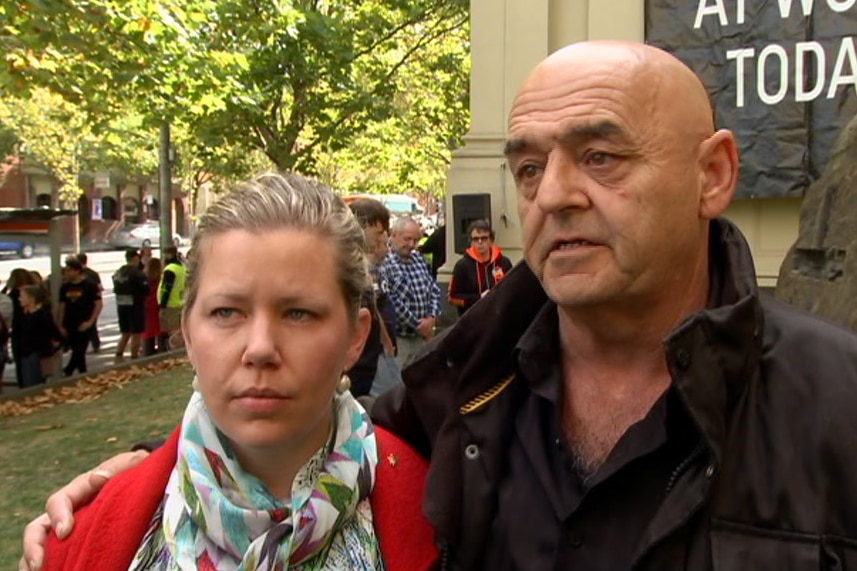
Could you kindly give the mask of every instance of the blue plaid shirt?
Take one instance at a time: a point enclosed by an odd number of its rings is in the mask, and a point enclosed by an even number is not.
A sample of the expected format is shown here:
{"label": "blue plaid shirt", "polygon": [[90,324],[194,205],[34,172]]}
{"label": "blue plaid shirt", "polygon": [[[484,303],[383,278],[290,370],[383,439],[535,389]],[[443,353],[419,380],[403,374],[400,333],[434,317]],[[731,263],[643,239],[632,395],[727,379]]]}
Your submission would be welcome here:
{"label": "blue plaid shirt", "polygon": [[395,252],[389,252],[386,258],[379,268],[379,272],[395,308],[397,319],[397,334],[407,336],[414,335],[420,320],[429,316],[437,316],[440,311],[440,288],[434,279],[424,258],[417,252],[412,252],[409,258],[403,258]]}

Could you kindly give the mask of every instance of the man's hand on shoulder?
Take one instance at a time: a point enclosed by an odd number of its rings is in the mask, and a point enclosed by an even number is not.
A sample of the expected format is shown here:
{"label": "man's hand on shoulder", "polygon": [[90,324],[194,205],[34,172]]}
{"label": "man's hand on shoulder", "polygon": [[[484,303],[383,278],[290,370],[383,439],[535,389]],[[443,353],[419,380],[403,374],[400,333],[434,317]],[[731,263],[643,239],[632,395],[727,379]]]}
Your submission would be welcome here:
{"label": "man's hand on shoulder", "polygon": [[107,460],[94,469],[78,476],[62,488],[50,496],[46,503],[46,512],[31,521],[24,530],[23,543],[24,554],[19,564],[18,571],[38,571],[42,566],[44,561],[45,547],[49,533],[53,528],[58,538],[65,539],[72,531],[74,523],[74,511],[90,503],[109,480],[116,475],[137,466],[150,454],[146,451],[139,451],[122,453]]}

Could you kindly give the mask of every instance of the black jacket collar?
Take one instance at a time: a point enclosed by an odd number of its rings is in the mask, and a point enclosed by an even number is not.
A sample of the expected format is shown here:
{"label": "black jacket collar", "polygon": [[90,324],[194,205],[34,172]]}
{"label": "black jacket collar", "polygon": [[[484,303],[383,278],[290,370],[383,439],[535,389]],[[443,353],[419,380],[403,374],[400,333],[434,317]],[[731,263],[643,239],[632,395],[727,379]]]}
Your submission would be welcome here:
{"label": "black jacket collar", "polygon": [[[505,439],[509,435],[510,420],[524,387],[519,383],[502,384],[517,368],[515,346],[548,299],[535,275],[522,263],[515,267],[498,286],[427,347],[403,374],[413,412],[425,430],[432,459],[427,486],[425,511],[443,538],[459,537],[460,512],[468,484],[457,479],[465,466],[461,457],[468,442],[481,446],[485,479],[482,487],[496,485],[502,466]],[[709,307],[690,316],[664,340],[666,360],[679,396],[707,444],[714,461],[720,463],[730,413],[758,366],[763,322],[750,250],[736,226],[722,219],[710,223],[711,296]],[[468,404],[501,385],[504,393],[474,414],[463,412]]]}

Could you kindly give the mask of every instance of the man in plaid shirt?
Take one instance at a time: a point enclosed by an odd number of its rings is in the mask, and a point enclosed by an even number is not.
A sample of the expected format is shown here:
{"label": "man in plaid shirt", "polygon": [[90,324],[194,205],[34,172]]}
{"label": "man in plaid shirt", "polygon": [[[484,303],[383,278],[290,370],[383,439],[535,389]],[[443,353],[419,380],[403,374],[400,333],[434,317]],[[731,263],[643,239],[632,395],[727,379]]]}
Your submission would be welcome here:
{"label": "man in plaid shirt", "polygon": [[410,362],[419,350],[433,335],[436,322],[440,309],[440,289],[433,277],[426,261],[415,249],[421,236],[421,228],[412,218],[402,217],[393,223],[391,236],[392,248],[379,270],[389,296],[396,310],[397,320],[397,360],[401,368]]}

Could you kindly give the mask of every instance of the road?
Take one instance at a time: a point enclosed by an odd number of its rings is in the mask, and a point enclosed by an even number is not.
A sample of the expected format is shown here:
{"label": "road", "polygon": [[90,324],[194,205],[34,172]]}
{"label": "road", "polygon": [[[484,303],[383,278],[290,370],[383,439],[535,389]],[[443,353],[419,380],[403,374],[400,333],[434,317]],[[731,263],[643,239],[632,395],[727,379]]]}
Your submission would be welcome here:
{"label": "road", "polygon": [[[100,275],[104,287],[103,298],[104,307],[97,322],[102,343],[99,354],[87,353],[88,370],[93,371],[106,368],[113,363],[116,345],[120,336],[118,325],[115,300],[112,290],[112,274],[125,263],[123,251],[88,252],[88,265]],[[0,259],[0,278],[4,285],[11,271],[15,268],[21,267],[31,270],[37,270],[46,278],[50,272],[50,260],[48,256],[35,256],[29,259],[21,259],[10,257]],[[6,364],[3,376],[3,394],[8,394],[16,389],[14,364]],[[71,353],[67,353],[62,356],[65,364]],[[155,249],[153,255],[159,258],[159,251]],[[126,359],[128,354],[126,349]]]}

